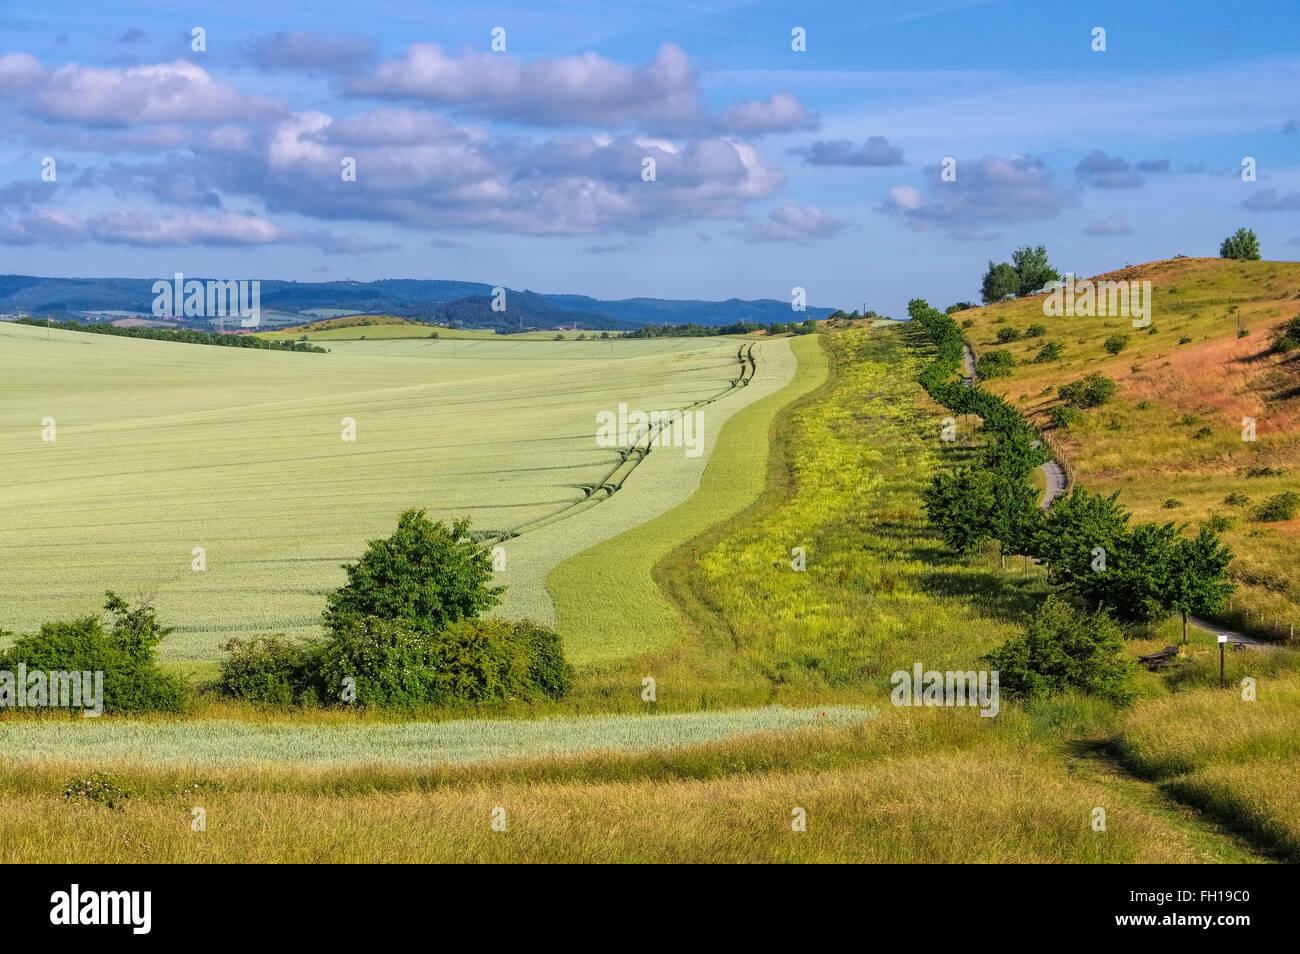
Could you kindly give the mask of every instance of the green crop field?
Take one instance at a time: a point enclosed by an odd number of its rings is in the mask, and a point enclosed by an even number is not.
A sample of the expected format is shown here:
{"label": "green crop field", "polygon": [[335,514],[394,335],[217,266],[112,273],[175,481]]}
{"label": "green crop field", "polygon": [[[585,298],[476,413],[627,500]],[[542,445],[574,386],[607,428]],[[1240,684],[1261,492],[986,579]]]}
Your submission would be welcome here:
{"label": "green crop field", "polygon": [[[787,340],[758,341],[753,385],[737,388],[739,340],[667,339],[607,341],[409,340],[339,342],[329,354],[282,353],[137,340],[0,324],[0,437],[10,489],[0,504],[0,578],[6,581],[0,628],[27,632],[45,620],[97,611],[107,587],[127,595],[153,594],[161,614],[179,626],[161,647],[166,660],[211,660],[226,637],[256,632],[315,633],[325,593],[342,583],[341,563],[356,558],[370,539],[390,533],[401,510],[420,506],[441,519],[469,516],[475,531],[507,532],[579,506],[621,463],[619,450],[595,442],[596,414],[617,409],[672,410],[705,401],[702,454],[688,458],[682,448],[655,448],[616,496],[638,522],[679,503],[699,481],[718,428],[733,411],[784,385],[794,370]],[[550,568],[582,547],[628,528],[626,512],[602,530],[595,505],[581,535],[559,534],[511,559],[527,536],[508,541],[503,583],[520,582],[505,609],[550,620],[554,614],[541,582]],[[355,424],[355,440],[345,440],[345,418]],[[201,547],[206,569],[193,569]]]}

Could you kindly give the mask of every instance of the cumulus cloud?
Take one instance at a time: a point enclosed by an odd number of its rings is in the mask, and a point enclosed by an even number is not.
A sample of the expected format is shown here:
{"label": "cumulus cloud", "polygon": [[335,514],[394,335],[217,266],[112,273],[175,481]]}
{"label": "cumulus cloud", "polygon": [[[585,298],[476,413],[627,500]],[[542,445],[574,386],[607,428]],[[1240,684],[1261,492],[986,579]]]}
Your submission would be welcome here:
{"label": "cumulus cloud", "polygon": [[749,242],[788,241],[804,242],[809,240],[832,237],[847,227],[848,223],[834,218],[813,207],[793,205],[784,205],[772,211],[766,221],[748,223],[741,234]]}
{"label": "cumulus cloud", "polygon": [[1300,210],[1300,193],[1293,193],[1281,195],[1274,189],[1268,189],[1257,193],[1242,203],[1242,207],[1254,211],[1295,211]]}
{"label": "cumulus cloud", "polygon": [[1124,218],[1118,215],[1111,215],[1104,219],[1091,223],[1083,229],[1083,234],[1095,236],[1111,236],[1132,235],[1132,229]]}
{"label": "cumulus cloud", "polygon": [[[350,90],[390,101],[343,117],[316,110],[291,112],[285,103],[230,86],[189,61],[125,67],[46,66],[24,53],[0,55],[0,124],[11,137],[50,150],[84,150],[103,157],[75,178],[61,160],[59,185],[113,196],[119,207],[86,220],[18,219],[18,199],[37,204],[32,194],[15,192],[3,223],[9,240],[42,235],[134,245],[310,243],[330,254],[363,253],[384,248],[351,232],[289,228],[272,221],[285,213],[325,222],[389,223],[442,235],[451,230],[486,230],[531,235],[644,234],[662,226],[717,220],[744,221],[748,204],[773,196],[785,178],[748,140],[766,133],[813,127],[817,120],[788,92],[709,113],[685,52],[669,43],[647,65],[622,65],[593,54],[524,63],[499,54],[446,55],[434,45],[415,45],[399,58],[343,81]],[[342,68],[362,58],[366,44],[279,33],[253,47],[268,68]],[[816,236],[835,224],[786,212],[750,230],[757,241]],[[531,124],[568,123],[575,128],[545,135],[494,125],[517,119]],[[345,156],[356,161],[357,181],[345,183],[339,173]],[[656,181],[641,180],[643,158],[656,161]],[[230,208],[256,208],[257,214],[234,214]]]}
{"label": "cumulus cloud", "polygon": [[1075,169],[1076,176],[1086,185],[1098,188],[1111,189],[1134,188],[1142,184],[1143,180],[1132,168],[1129,162],[1119,157],[1112,157],[1099,150],[1095,150],[1078,163]]}
{"label": "cumulus cloud", "polygon": [[531,123],[616,125],[633,119],[656,128],[679,128],[698,125],[706,118],[697,78],[684,50],[671,43],[663,45],[650,63],[642,66],[621,65],[589,51],[580,55],[523,62],[510,55],[467,50],[456,56],[447,55],[438,44],[413,44],[399,58],[381,63],[373,72],[350,81],[347,88],[356,95],[419,100],[438,104],[461,106],[478,115]]}
{"label": "cumulus cloud", "polygon": [[809,146],[791,150],[791,154],[804,155],[804,165],[817,166],[843,166],[866,167],[901,165],[904,161],[901,148],[890,144],[886,138],[881,136],[870,136],[860,148],[848,140],[816,141]]}
{"label": "cumulus cloud", "polygon": [[118,126],[165,123],[207,123],[257,120],[283,111],[279,104],[269,98],[241,93],[232,86],[214,81],[204,68],[184,60],[125,68],[80,67],[72,63],[48,72],[26,54],[12,54],[0,59],[0,97],[19,98],[24,113],[40,119],[65,122],[80,122],[90,126]]}
{"label": "cumulus cloud", "polygon": [[1136,167],[1139,172],[1156,173],[1162,173],[1170,171],[1171,159],[1164,159],[1153,159],[1141,160],[1137,162]]}
{"label": "cumulus cloud", "polygon": [[817,122],[796,96],[788,93],[776,93],[766,101],[748,101],[727,106],[718,116],[716,124],[719,131],[731,135],[748,136],[815,128]]}
{"label": "cumulus cloud", "polygon": [[768,100],[733,103],[716,116],[708,115],[696,72],[682,48],[666,42],[648,65],[623,65],[593,53],[523,62],[510,55],[470,50],[450,56],[437,44],[413,44],[403,54],[348,82],[346,88],[355,96],[415,100],[460,108],[480,117],[543,125],[619,126],[631,123],[652,131],[745,136],[815,128],[816,120],[792,93],[775,93]]}
{"label": "cumulus cloud", "polygon": [[987,230],[989,224],[1014,223],[1053,218],[1063,210],[1077,205],[1077,196],[1054,183],[1050,172],[1039,160],[1022,157],[1003,158],[987,154],[979,160],[959,160],[957,179],[950,182],[942,182],[940,165],[924,168],[925,192],[910,186],[895,186],[877,210],[898,217],[914,227],[941,229],[954,239],[982,240],[996,237],[997,233]]}

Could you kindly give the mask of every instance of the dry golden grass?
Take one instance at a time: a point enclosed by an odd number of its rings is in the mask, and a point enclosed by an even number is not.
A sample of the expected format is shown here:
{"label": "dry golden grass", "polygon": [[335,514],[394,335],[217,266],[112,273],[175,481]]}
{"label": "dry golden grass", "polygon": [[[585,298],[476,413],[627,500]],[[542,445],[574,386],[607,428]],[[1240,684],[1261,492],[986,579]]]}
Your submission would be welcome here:
{"label": "dry golden grass", "polygon": [[[1196,836],[1095,779],[1063,772],[1050,752],[1022,739],[1023,723],[995,733],[970,712],[894,712],[882,728],[832,727],[657,753],[551,758],[469,769],[306,772],[297,769],[237,770],[206,778],[139,768],[123,774],[136,793],[121,809],[63,801],[58,766],[48,765],[0,775],[0,859],[7,863],[62,862],[681,862],[1187,862],[1211,860]],[[1098,805],[1107,809],[1107,831],[1093,832],[1089,820]],[[192,808],[206,809],[206,831],[191,830]],[[791,830],[794,808],[806,811],[807,832]],[[503,808],[506,831],[492,830],[493,811]],[[202,796],[180,793],[197,779]]]}

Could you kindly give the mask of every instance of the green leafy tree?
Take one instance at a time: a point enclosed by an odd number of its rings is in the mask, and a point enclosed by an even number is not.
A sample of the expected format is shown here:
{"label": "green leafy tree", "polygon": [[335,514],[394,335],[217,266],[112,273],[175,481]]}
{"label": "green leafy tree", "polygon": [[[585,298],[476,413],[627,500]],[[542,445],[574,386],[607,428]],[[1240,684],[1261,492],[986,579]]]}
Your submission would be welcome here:
{"label": "green leafy tree", "polygon": [[1035,540],[1037,555],[1047,565],[1049,582],[1075,593],[1093,606],[1102,605],[1107,584],[1102,579],[1111,569],[1112,558],[1123,542],[1131,515],[1118,504],[1118,490],[1108,498],[1076,486],[1068,493],[1058,497],[1046,516]]}
{"label": "green leafy tree", "polygon": [[1224,239],[1221,245],[1220,257],[1225,258],[1243,260],[1259,260],[1261,256],[1258,238],[1252,229],[1239,228],[1236,233]]}
{"label": "green leafy tree", "polygon": [[1180,537],[1174,546],[1169,561],[1168,574],[1162,596],[1164,605],[1182,616],[1182,642],[1187,642],[1187,623],[1189,614],[1210,613],[1219,610],[1236,587],[1226,581],[1233,553],[1208,527],[1202,527],[1196,537]]}
{"label": "green leafy tree", "polygon": [[940,533],[949,548],[962,553],[971,553],[994,534],[993,515],[997,502],[994,489],[994,477],[988,470],[963,468],[951,473],[938,473],[921,495],[929,521]]}
{"label": "green leafy tree", "polygon": [[1015,695],[1031,699],[1069,691],[1080,692],[1099,697],[1117,705],[1127,705],[1135,695],[1135,663],[1125,657],[1125,639],[1122,629],[1103,611],[1082,614],[1057,596],[1048,596],[1023,635],[1012,638],[983,659],[998,671],[1000,687]]}
{"label": "green leafy tree", "polygon": [[1017,276],[1019,295],[1032,294],[1045,286],[1050,282],[1062,280],[1060,273],[1050,265],[1046,248],[1041,245],[1033,248],[1027,246],[1017,249],[1012,256],[1012,264]]}
{"label": "green leafy tree", "polygon": [[1028,557],[1036,555],[1035,541],[1045,516],[1044,512],[1038,504],[1038,491],[1025,480],[1007,479],[994,481],[994,507],[991,518],[993,533],[1000,543],[1000,555],[1004,566],[1006,553]]}
{"label": "green leafy tree", "polygon": [[368,617],[392,621],[397,619],[424,632],[433,632],[466,617],[474,617],[498,604],[504,588],[490,585],[492,568],[489,555],[470,537],[468,520],[456,520],[451,527],[428,519],[423,510],[408,510],[400,516],[396,532],[386,540],[372,540],[359,562],[344,566],[349,581],[329,596],[323,620],[327,628],[337,632],[347,624]]}
{"label": "green leafy tree", "polygon": [[1020,290],[1020,280],[1015,268],[1009,263],[995,263],[990,260],[988,264],[988,268],[982,282],[981,294],[983,302],[986,304],[1000,301],[1009,296],[1016,296]]}
{"label": "green leafy tree", "polygon": [[1107,608],[1122,622],[1147,622],[1161,618],[1167,614],[1166,596],[1173,571],[1172,561],[1178,534],[1173,524],[1142,523],[1134,526],[1125,534],[1119,537],[1109,555],[1107,573],[1095,575],[1097,585],[1085,590],[1085,598],[1090,606]]}

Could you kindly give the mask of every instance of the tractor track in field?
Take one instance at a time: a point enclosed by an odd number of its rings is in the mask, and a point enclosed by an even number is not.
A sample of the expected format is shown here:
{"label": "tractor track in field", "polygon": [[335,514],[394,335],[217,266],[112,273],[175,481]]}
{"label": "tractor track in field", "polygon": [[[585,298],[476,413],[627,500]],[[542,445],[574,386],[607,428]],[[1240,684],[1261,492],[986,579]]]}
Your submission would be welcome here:
{"label": "tractor track in field", "polygon": [[[632,445],[620,451],[618,462],[598,483],[583,485],[584,497],[556,511],[508,530],[493,531],[477,539],[481,543],[489,545],[496,544],[569,517],[597,505],[613,496],[650,453],[657,441],[672,424],[661,419],[652,422],[632,435]],[[753,343],[743,343],[738,348],[736,356],[737,376],[731,379],[727,387],[711,397],[700,400],[674,411],[680,428],[680,416],[703,408],[749,385],[756,375],[757,367]]]}

